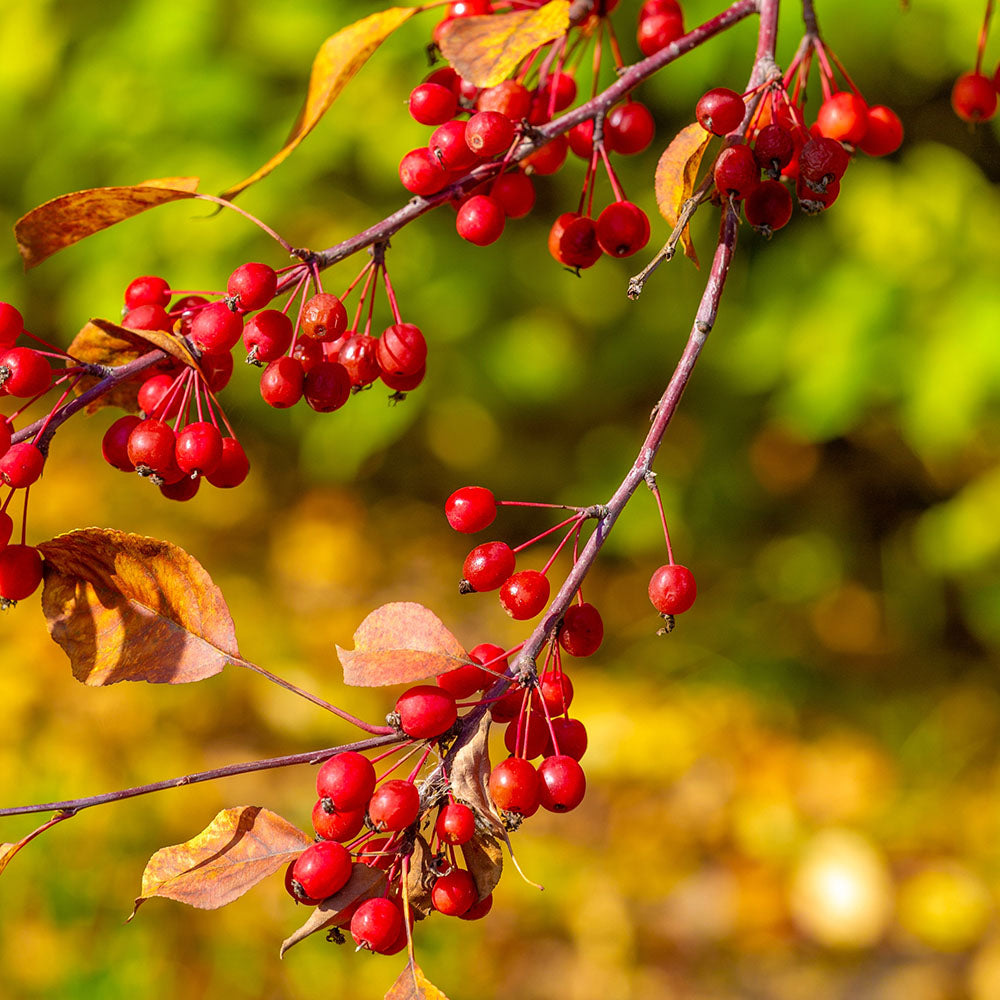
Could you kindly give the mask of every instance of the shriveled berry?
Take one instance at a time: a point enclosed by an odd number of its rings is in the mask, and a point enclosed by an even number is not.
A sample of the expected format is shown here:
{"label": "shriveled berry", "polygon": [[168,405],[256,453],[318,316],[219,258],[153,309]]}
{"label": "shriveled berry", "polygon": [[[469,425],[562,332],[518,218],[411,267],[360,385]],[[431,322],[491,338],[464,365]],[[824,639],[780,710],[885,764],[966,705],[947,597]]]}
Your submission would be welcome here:
{"label": "shriveled berry", "polygon": [[758,164],[763,170],[776,174],[791,161],[795,150],[795,144],[791,131],[773,122],[763,127],[758,133],[754,142],[754,154]]}
{"label": "shriveled berry", "polygon": [[648,586],[649,599],[659,613],[672,615],[681,613],[689,609],[695,601],[697,590],[694,576],[687,567],[671,563],[660,567],[653,573]]}
{"label": "shriveled berry", "polygon": [[535,570],[525,570],[512,574],[500,587],[500,602],[505,611],[516,620],[527,620],[538,615],[548,602],[550,587],[547,577]]}
{"label": "shriveled berry", "polygon": [[467,870],[457,868],[436,879],[431,891],[431,899],[434,909],[446,916],[462,916],[478,899],[478,890],[474,879]]}
{"label": "shriveled berry", "polygon": [[736,129],[742,122],[746,109],[742,96],[733,90],[721,87],[709,90],[698,101],[696,107],[696,116],[699,123],[708,131],[719,136],[726,135]]}
{"label": "shriveled berry", "polygon": [[221,458],[214,472],[205,477],[212,486],[219,488],[233,488],[240,485],[248,477],[250,466],[249,461],[241,444],[234,438],[225,438],[222,442]]}
{"label": "shriveled berry", "polygon": [[822,193],[828,184],[834,181],[839,181],[846,171],[850,161],[850,156],[839,141],[825,137],[809,139],[804,145],[798,157],[799,176],[811,190]]}
{"label": "shriveled berry", "polygon": [[227,284],[227,294],[242,312],[250,312],[266,306],[275,296],[277,285],[277,275],[273,268],[260,262],[248,262],[235,269],[229,277]]}
{"label": "shriveled berry", "polygon": [[542,807],[552,812],[567,812],[577,807],[584,798],[586,790],[586,781],[582,767],[574,758],[567,755],[546,757],[538,766],[539,792],[539,802]]}
{"label": "shriveled berry", "polygon": [[603,622],[597,608],[590,603],[572,604],[567,610],[559,634],[560,645],[571,655],[578,657],[591,656],[601,645],[604,633]]}
{"label": "shriveled berry", "polygon": [[716,160],[714,168],[714,177],[717,188],[721,194],[739,199],[745,197],[760,181],[760,170],[751,148],[743,144],[736,144],[722,150]]}
{"label": "shriveled berry", "polygon": [[399,779],[391,779],[376,788],[369,802],[368,813],[373,826],[380,831],[396,831],[404,829],[414,823],[419,813],[419,793],[413,783]]}
{"label": "shriveled berry", "polygon": [[0,597],[8,601],[16,601],[26,599],[36,590],[41,582],[43,573],[43,565],[40,552],[32,546],[16,544],[0,548]]}
{"label": "shriveled berry", "polygon": [[471,589],[480,592],[497,589],[511,576],[515,567],[515,556],[509,545],[500,541],[492,541],[475,547],[467,556],[463,565],[463,576]]}
{"label": "shriveled berry", "polygon": [[471,840],[475,832],[475,815],[469,807],[460,803],[449,803],[441,808],[435,826],[435,831],[439,840],[444,843],[456,846],[463,844]]}
{"label": "shriveled berry", "polygon": [[395,705],[395,710],[399,715],[401,727],[405,733],[415,739],[429,739],[440,735],[450,729],[457,719],[457,709],[454,695],[438,686],[420,685],[409,689],[398,698]]}
{"label": "shriveled berry", "polygon": [[830,206],[838,198],[840,191],[840,182],[836,180],[827,182],[822,192],[799,177],[796,188],[800,209],[805,213],[811,215],[818,214]]}
{"label": "shriveled berry", "polygon": [[41,451],[31,442],[23,441],[9,447],[0,459],[0,481],[15,489],[25,488],[36,482],[42,474],[45,459]]}
{"label": "shriveled berry", "polygon": [[787,187],[778,180],[766,179],[752,190],[745,200],[744,209],[747,220],[755,229],[767,236],[786,225],[791,218],[793,207],[792,197]]}
{"label": "shriveled berry", "polygon": [[320,292],[311,297],[304,305],[300,320],[300,329],[305,336],[321,341],[330,341],[335,340],[344,334],[348,326],[348,318],[346,309],[339,297],[331,293]]}
{"label": "shriveled berry", "polygon": [[445,513],[449,524],[454,530],[464,533],[475,533],[489,526],[496,519],[497,505],[493,492],[482,486],[467,486],[459,489],[451,494],[445,504]]}

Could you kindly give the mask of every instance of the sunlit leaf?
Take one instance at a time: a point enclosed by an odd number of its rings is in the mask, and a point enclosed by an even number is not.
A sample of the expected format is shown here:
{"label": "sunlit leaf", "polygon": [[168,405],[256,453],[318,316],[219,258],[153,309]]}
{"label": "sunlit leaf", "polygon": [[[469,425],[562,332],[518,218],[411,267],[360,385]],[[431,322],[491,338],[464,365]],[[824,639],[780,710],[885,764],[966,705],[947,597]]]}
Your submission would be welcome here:
{"label": "sunlit leaf", "polygon": [[206,829],[187,842],[159,850],[148,861],[142,877],[141,894],[135,901],[132,917],[143,902],[152,897],[168,898],[204,909],[216,909],[231,902],[294,859],[312,843],[312,839],[282,817],[260,806],[243,806],[222,810]]}
{"label": "sunlit leaf", "polygon": [[420,9],[415,7],[394,7],[373,14],[345,28],[325,40],[314,60],[305,103],[283,147],[261,167],[247,178],[225,191],[220,197],[231,200],[248,187],[265,176],[286,159],[316,125],[347,84],[388,36]]}
{"label": "sunlit leaf", "polygon": [[452,18],[440,30],[439,45],[444,56],[462,77],[480,87],[493,87],[510,76],[521,60],[540,46],[566,34],[570,26],[570,0],[553,0],[536,9],[521,10],[503,14]]}
{"label": "sunlit leaf", "polygon": [[[706,148],[713,136],[696,122],[679,131],[658,160],[655,176],[655,194],[660,213],[672,228],[677,224],[682,206],[693,194],[701,161]],[[685,254],[697,265],[699,261],[689,234],[689,227],[685,226],[680,238],[680,242]]]}
{"label": "sunlit leaf", "polygon": [[52,637],[68,654],[75,677],[82,682],[95,687],[125,680],[143,680],[155,683],[182,683],[204,679],[221,671],[228,662],[244,663],[239,654],[232,618],[219,588],[192,556],[170,543],[110,529],[89,528],[63,534],[38,546],[45,558],[45,578],[42,605]]}
{"label": "sunlit leaf", "polygon": [[386,994],[384,1000],[448,1000],[445,994],[432,984],[426,977],[418,965],[407,965]]}
{"label": "sunlit leaf", "polygon": [[14,231],[26,270],[39,264],[56,252],[90,235],[156,206],[177,200],[194,197],[198,183],[198,177],[169,177],[145,181],[136,185],[87,189],[59,196],[33,209],[16,222]]}
{"label": "sunlit leaf", "polygon": [[475,732],[466,737],[460,737],[465,741],[453,747],[446,765],[451,791],[457,800],[475,809],[484,819],[488,819],[500,827],[500,821],[488,793],[488,785],[491,768],[488,746],[488,739],[491,717],[488,711],[483,714]]}
{"label": "sunlit leaf", "polygon": [[431,893],[436,876],[432,869],[433,856],[424,837],[419,833],[415,836],[413,851],[409,859],[406,884],[409,904],[414,910],[426,915],[432,910]]}
{"label": "sunlit leaf", "polygon": [[502,874],[503,865],[501,845],[496,838],[485,834],[477,834],[474,838],[461,846],[467,868],[474,879],[481,899],[489,895],[498,884]]}
{"label": "sunlit leaf", "polygon": [[282,943],[279,955],[283,957],[287,950],[315,932],[344,923],[341,912],[355,902],[373,897],[382,893],[386,882],[386,873],[378,868],[361,863],[354,863],[349,880],[337,893],[329,897],[314,908],[305,923]]}
{"label": "sunlit leaf", "polygon": [[380,686],[407,682],[436,675],[470,662],[463,647],[435,614],[416,602],[396,602],[384,605],[370,613],[359,626],[354,635],[355,648],[351,651],[337,646],[337,653],[343,668],[345,683],[356,686]]}

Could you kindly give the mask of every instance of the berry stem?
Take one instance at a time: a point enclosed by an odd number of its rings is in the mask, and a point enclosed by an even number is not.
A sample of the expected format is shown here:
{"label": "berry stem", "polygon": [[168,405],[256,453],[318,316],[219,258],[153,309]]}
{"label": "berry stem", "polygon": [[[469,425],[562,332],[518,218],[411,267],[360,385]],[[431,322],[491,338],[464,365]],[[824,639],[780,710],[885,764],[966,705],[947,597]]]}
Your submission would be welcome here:
{"label": "berry stem", "polygon": [[562,528],[566,525],[579,519],[581,514],[577,513],[572,516],[564,520],[531,539],[513,548],[512,551],[516,554]]}
{"label": "berry stem", "polygon": [[669,562],[670,564],[674,564],[674,558],[661,495],[656,478],[656,474],[651,471],[646,478],[646,482],[648,487],[653,494],[656,501],[663,529]]}
{"label": "berry stem", "polygon": [[987,0],[983,21],[979,35],[977,49],[977,55],[975,65],[975,73],[980,75],[989,30],[990,22],[993,14],[994,4],[994,0]]}
{"label": "berry stem", "polygon": [[233,210],[257,226],[276,241],[287,252],[291,254],[294,248],[273,230],[262,221],[230,201],[206,194],[194,194],[193,198],[210,202],[224,208]]}

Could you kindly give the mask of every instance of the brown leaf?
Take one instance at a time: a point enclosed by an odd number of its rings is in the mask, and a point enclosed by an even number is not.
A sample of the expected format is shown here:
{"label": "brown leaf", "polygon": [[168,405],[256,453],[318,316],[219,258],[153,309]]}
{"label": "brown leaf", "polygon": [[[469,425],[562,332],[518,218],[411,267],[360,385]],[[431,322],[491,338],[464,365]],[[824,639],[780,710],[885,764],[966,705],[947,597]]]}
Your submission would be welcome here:
{"label": "brown leaf", "polygon": [[384,1000],[448,1000],[445,994],[432,984],[426,977],[418,965],[408,963],[393,985],[385,995]]}
{"label": "brown leaf", "polygon": [[434,908],[431,901],[431,892],[435,878],[431,868],[433,856],[426,839],[418,833],[415,839],[413,852],[410,856],[406,882],[409,904],[416,910],[425,916]]}
{"label": "brown leaf", "polygon": [[501,846],[497,839],[487,834],[477,834],[473,839],[462,845],[461,849],[468,869],[475,881],[479,894],[480,901],[490,894],[500,881],[503,866]]}
{"label": "brown leaf", "polygon": [[14,231],[26,271],[39,264],[56,252],[90,235],[156,206],[177,200],[194,197],[198,183],[198,177],[169,177],[145,181],[136,185],[87,189],[59,196],[33,209],[16,222]]}
{"label": "brown leaf", "polygon": [[445,23],[440,32],[439,45],[444,56],[462,77],[480,87],[492,87],[504,80],[514,71],[520,61],[540,46],[566,34],[570,27],[569,0],[552,0],[537,9],[522,10],[504,14],[463,17],[455,18]]}
{"label": "brown leaf", "polygon": [[137,338],[139,343],[145,345],[142,353],[158,348],[189,366],[198,370],[197,363],[184,341],[173,333],[155,330],[135,330],[101,319],[92,319],[91,324],[111,337],[128,337]]}
{"label": "brown leaf", "polygon": [[239,655],[233,622],[221,592],[198,562],[176,545],[111,529],[88,528],[61,535],[38,546],[45,558],[45,578],[42,605],[51,635],[69,656],[75,678],[93,687],[127,680],[143,680],[154,683],[182,683],[200,680],[220,672],[227,663],[247,664]]}
{"label": "brown leaf", "polygon": [[186,843],[160,849],[148,861],[142,877],[141,895],[136,899],[131,918],[143,902],[152,897],[168,898],[204,909],[215,909],[232,902],[258,883],[296,858],[313,840],[278,814],[258,806],[244,806],[222,810],[207,828]]}
{"label": "brown leaf", "polygon": [[378,607],[364,619],[354,634],[354,651],[336,647],[343,670],[345,684],[357,686],[379,686],[403,683],[430,677],[471,662],[462,646],[436,615],[424,606],[414,602],[395,602]]}
{"label": "brown leaf", "polygon": [[394,7],[373,14],[343,29],[325,40],[314,59],[305,102],[287,140],[281,150],[250,176],[221,194],[222,199],[231,200],[248,187],[268,174],[288,157],[316,125],[347,84],[388,36],[421,8],[415,7]]}
{"label": "brown leaf", "polygon": [[459,801],[473,808],[484,819],[502,827],[500,820],[495,811],[488,792],[488,785],[491,768],[488,745],[488,739],[491,717],[487,710],[483,715],[475,732],[466,737],[460,737],[461,742],[454,745],[445,766],[453,795]]}
{"label": "brown leaf", "polygon": [[[713,135],[696,122],[680,131],[660,157],[655,174],[655,194],[660,213],[672,228],[677,224],[682,206],[693,194],[699,169],[704,152]],[[679,241],[686,255],[698,266],[698,258],[690,238],[689,227],[685,226]]]}
{"label": "brown leaf", "polygon": [[344,887],[314,908],[305,923],[282,943],[280,951],[281,958],[294,945],[316,932],[339,923],[339,913],[356,901],[371,898],[382,893],[386,882],[386,873],[378,868],[361,863],[354,863],[351,876]]}
{"label": "brown leaf", "polygon": [[5,842],[0,844],[0,875],[4,870],[16,854],[25,846],[23,841],[15,843]]}

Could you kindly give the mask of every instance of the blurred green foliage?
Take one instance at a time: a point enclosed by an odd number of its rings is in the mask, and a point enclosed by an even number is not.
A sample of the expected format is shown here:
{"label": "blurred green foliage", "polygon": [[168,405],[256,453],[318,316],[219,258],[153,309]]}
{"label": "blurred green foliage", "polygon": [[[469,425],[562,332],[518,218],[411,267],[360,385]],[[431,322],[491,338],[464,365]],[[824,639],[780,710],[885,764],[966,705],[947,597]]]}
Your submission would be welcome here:
{"label": "blurred green foliage", "polygon": [[[515,840],[523,868],[547,887],[542,896],[508,872],[489,920],[468,926],[435,919],[417,933],[420,964],[453,1000],[499,996],[591,998],[989,998],[1000,995],[1000,941],[995,928],[1000,875],[1000,701],[996,673],[1000,640],[1000,323],[998,154],[996,124],[968,132],[947,106],[951,80],[972,64],[981,5],[922,0],[910,9],[858,2],[817,5],[825,35],[867,97],[898,109],[909,137],[897,157],[853,164],[838,202],[823,218],[798,217],[769,244],[744,230],[717,327],[656,463],[679,559],[697,570],[700,600],[671,637],[657,639],[644,585],[663,552],[653,500],[639,494],[619,523],[585,589],[607,623],[604,649],[574,670],[578,710],[590,730],[588,801],[571,816],[535,818]],[[483,251],[460,244],[446,208],[396,236],[388,261],[405,315],[427,331],[432,353],[426,384],[395,408],[373,390],[332,416],[265,411],[252,376],[236,377],[224,400],[255,464],[252,479],[235,493],[205,490],[189,505],[171,505],[101,463],[98,442],[111,414],[65,426],[31,506],[30,541],[94,522],[175,540],[203,562],[228,597],[246,656],[370,719],[386,712],[390,692],[341,689],[334,650],[376,604],[416,599],[436,609],[466,643],[524,638],[489,596],[458,599],[454,589],[468,541],[448,533],[440,505],[457,485],[483,483],[505,498],[588,504],[605,500],[626,471],[685,337],[704,277],[680,259],[658,273],[637,305],[623,295],[631,264],[602,261],[579,281],[553,265],[544,248],[550,219],[575,204],[583,167],[539,183],[539,210]],[[372,9],[361,3],[0,0],[0,222],[5,230],[28,208],[71,189],[194,173],[214,192],[246,175],[278,149],[297,111],[312,55],[326,35]],[[276,878],[218,914],[155,900],[123,927],[146,858],[158,847],[188,839],[226,805],[263,803],[307,827],[313,775],[306,769],[197,786],[82,814],[31,845],[2,876],[2,994],[12,999],[380,997],[402,964],[308,941],[277,962],[277,944],[301,919]],[[23,803],[89,794],[234,761],[331,745],[352,736],[307,705],[234,670],[188,689],[79,687],[31,601],[4,616],[0,697],[0,803]],[[424,134],[404,113],[405,93],[424,73],[428,20],[416,19],[381,49],[298,153],[240,200],[297,246],[330,246],[402,204],[395,164]],[[2,297],[21,306],[33,331],[66,344],[90,315],[116,316],[125,284],[138,273],[162,273],[178,288],[218,287],[243,259],[279,260],[268,240],[242,220],[180,202],[98,235],[22,276],[12,240],[0,261]],[[709,85],[743,86],[754,46],[749,22],[650,81],[639,94],[655,108],[661,148]],[[621,164],[625,189],[653,216],[652,153]],[[517,541],[549,525],[538,513],[504,512],[495,531]],[[781,55],[794,51],[797,10],[784,4]],[[330,274],[329,288],[345,287],[359,266],[349,260]],[[706,256],[715,222],[699,216],[693,234]],[[629,58],[633,8],[614,15]],[[690,0],[689,24],[716,12],[708,0]],[[16,840],[33,824],[6,820],[0,840]]]}

